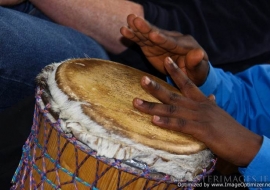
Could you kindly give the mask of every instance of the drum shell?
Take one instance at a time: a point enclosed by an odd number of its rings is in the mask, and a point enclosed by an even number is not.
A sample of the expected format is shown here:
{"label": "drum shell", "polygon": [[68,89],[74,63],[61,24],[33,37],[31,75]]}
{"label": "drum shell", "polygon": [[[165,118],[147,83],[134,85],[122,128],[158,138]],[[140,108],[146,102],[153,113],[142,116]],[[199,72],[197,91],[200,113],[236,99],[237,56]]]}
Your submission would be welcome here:
{"label": "drum shell", "polygon": [[22,159],[13,179],[13,185],[12,189],[59,189],[81,189],[103,189],[107,190],[126,189],[134,189],[138,190],[143,189],[177,189],[177,183],[173,183],[166,181],[150,179],[148,175],[140,175],[127,171],[129,169],[117,168],[117,163],[107,163],[100,158],[95,156],[94,152],[86,150],[73,138],[71,138],[62,131],[61,130],[58,122],[51,122],[52,117],[47,109],[48,107],[41,108],[40,101],[40,97],[35,109],[34,121],[31,133],[24,147]]}

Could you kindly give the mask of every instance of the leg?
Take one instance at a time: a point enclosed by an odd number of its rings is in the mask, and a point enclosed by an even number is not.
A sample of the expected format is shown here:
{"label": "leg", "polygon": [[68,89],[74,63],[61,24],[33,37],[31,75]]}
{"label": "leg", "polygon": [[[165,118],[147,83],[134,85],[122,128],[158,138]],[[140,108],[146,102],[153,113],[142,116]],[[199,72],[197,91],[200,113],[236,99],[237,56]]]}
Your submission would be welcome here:
{"label": "leg", "polygon": [[0,85],[0,111],[11,106],[23,98],[34,93],[35,83],[34,81],[36,76],[41,70],[45,66],[53,62],[58,62],[69,58],[88,57],[92,57],[106,59],[108,58],[104,50],[92,39],[74,30],[37,18],[12,10],[0,7]]}

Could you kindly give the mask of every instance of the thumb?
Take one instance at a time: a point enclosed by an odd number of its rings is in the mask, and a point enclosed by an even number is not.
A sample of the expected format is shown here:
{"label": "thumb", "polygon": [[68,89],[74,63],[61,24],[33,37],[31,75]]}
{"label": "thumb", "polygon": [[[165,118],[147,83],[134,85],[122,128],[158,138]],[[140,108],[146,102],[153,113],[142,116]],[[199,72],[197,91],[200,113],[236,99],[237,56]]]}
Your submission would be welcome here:
{"label": "thumb", "polygon": [[205,55],[204,51],[202,49],[196,48],[198,49],[194,49],[188,52],[185,58],[185,62],[186,72],[189,78],[198,86],[202,85],[204,82],[207,76],[209,68],[208,62],[204,59]]}
{"label": "thumb", "polygon": [[193,70],[197,68],[201,63],[204,57],[204,53],[202,49],[196,48],[198,49],[193,49],[188,52],[185,58],[186,68],[190,70]]}

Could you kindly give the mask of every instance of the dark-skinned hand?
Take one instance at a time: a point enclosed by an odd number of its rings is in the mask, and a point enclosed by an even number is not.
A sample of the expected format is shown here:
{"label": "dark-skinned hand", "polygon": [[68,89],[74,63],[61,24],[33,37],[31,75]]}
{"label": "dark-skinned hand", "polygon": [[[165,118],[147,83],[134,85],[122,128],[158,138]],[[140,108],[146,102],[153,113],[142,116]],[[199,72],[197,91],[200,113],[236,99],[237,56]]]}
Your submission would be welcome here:
{"label": "dark-skinned hand", "polygon": [[[142,18],[132,14],[127,17],[128,27],[122,27],[120,30],[121,34],[126,38],[138,44],[141,48],[144,54],[151,64],[158,70],[164,74],[168,74],[166,70],[163,63],[165,58],[169,56],[194,83],[199,86],[203,84],[207,76],[209,68],[208,61],[208,57],[206,53],[192,36],[188,35],[184,35],[178,32],[170,31],[166,31],[158,28],[152,25]],[[193,51],[197,51],[200,53],[193,54],[192,58],[189,54]],[[190,60],[188,65],[185,60],[188,58]]]}
{"label": "dark-skinned hand", "polygon": [[197,87],[181,70],[170,58],[166,58],[164,64],[166,70],[174,81],[177,86],[180,90],[182,96],[168,90],[156,82],[144,76],[141,81],[141,85],[144,90],[152,95],[163,103],[154,103],[145,101],[138,98],[134,99],[133,104],[135,108],[142,112],[152,115],[152,123],[160,127],[188,134],[202,142],[215,154],[219,157],[237,166],[247,166],[252,160],[260,148],[262,141],[262,137],[250,131],[242,126],[227,113],[215,104],[213,96],[206,97]]}

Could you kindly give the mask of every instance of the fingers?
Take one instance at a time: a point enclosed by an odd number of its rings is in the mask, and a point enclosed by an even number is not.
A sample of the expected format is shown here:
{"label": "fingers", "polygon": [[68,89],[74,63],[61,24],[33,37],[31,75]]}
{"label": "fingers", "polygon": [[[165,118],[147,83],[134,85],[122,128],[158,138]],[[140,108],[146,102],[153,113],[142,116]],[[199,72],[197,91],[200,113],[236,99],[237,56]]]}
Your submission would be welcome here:
{"label": "fingers", "polygon": [[181,106],[194,110],[198,107],[197,106],[195,102],[181,95],[179,94],[181,93],[173,92],[171,91],[166,88],[158,83],[150,79],[149,77],[145,76],[144,76],[141,81],[141,85],[142,87],[145,91],[153,96],[163,103],[166,104],[176,105]]}
{"label": "fingers", "polygon": [[124,26],[120,28],[120,32],[124,37],[129,39],[135,42],[140,41],[138,39],[132,31],[128,28]]}
{"label": "fingers", "polygon": [[152,43],[156,45],[166,49],[166,51],[175,51],[186,53],[186,51],[184,51],[186,47],[185,42],[187,40],[178,40],[183,44],[180,46],[178,45],[174,38],[175,37],[179,37],[184,36],[180,33],[176,33],[176,32],[162,30],[157,28],[149,23],[144,19],[140,17],[138,17],[134,15],[129,15],[127,19],[128,20],[128,24],[138,38],[145,41],[148,40]]}
{"label": "fingers", "polygon": [[166,117],[172,117],[179,118],[177,117],[184,118],[190,120],[197,120],[198,116],[196,111],[190,109],[185,107],[185,106],[172,105],[156,103],[152,102],[149,102],[136,98],[133,101],[133,105],[140,111],[150,115],[156,115]]}
{"label": "fingers", "polygon": [[195,111],[187,109],[183,107],[179,106],[162,104],[144,101],[140,99],[136,98],[133,101],[133,103],[134,107],[138,109],[140,111],[148,114],[153,115],[152,122],[154,124],[160,127],[167,129],[184,133],[192,135],[195,137],[199,135],[196,134],[200,134],[201,128],[199,123],[198,120],[199,117]]}
{"label": "fingers", "polygon": [[[183,36],[181,33],[170,31],[163,30],[156,27],[147,22],[146,20],[140,17],[138,17],[134,15],[129,15],[127,19],[129,27],[134,31],[139,38],[142,38],[147,39],[151,41],[157,45],[161,45],[159,46],[164,47],[169,51],[172,51],[177,48],[186,47],[185,42],[188,40],[178,40],[183,43],[182,44],[181,46],[177,46],[177,42],[175,41],[174,37],[179,37]],[[185,39],[187,38],[182,38]]]}
{"label": "fingers", "polygon": [[136,36],[140,41],[141,44],[142,42],[147,45],[152,45],[152,42],[150,41],[148,36],[151,31],[152,31],[153,27],[145,20],[144,19],[133,14],[132,14],[127,17],[127,22],[129,27]]}
{"label": "fingers", "polygon": [[176,131],[191,135],[196,138],[197,134],[201,133],[202,128],[198,122],[190,120],[188,120],[185,118],[178,117],[178,118],[167,117],[153,116],[152,121],[152,123],[160,127],[175,131]]}
{"label": "fingers", "polygon": [[186,63],[186,67],[191,70],[193,70],[200,64],[204,57],[204,53],[202,49],[197,48],[197,49],[190,50],[187,54],[185,58]]}
{"label": "fingers", "polygon": [[[128,27],[121,27],[120,32],[123,36],[136,43],[142,48],[146,46],[152,47],[154,45],[150,39],[148,35],[154,32],[152,31],[156,31],[156,28],[150,24],[145,20],[144,19],[133,14],[129,14],[127,18]],[[163,50],[159,50],[163,53],[165,51]]]}
{"label": "fingers", "polygon": [[144,19],[133,14],[129,15],[128,14],[127,21],[127,22],[130,28],[135,32],[139,31],[139,32],[143,34],[147,34],[153,30],[153,26],[150,24]]}
{"label": "fingers", "polygon": [[177,86],[180,90],[182,94],[186,97],[191,99],[192,100],[202,102],[200,101],[204,101],[207,99],[206,97],[191,80],[185,75],[177,65],[173,62],[171,58],[167,57],[164,64],[167,71],[170,75]]}
{"label": "fingers", "polygon": [[207,77],[209,70],[209,66],[208,61],[204,61],[205,55],[204,51],[200,48],[195,48],[197,49],[190,50],[187,54],[185,58],[185,62],[186,72],[187,76],[198,86],[202,85],[205,81]]}
{"label": "fingers", "polygon": [[135,29],[133,22],[136,17],[137,19],[137,15],[133,14],[131,14],[127,16],[127,22],[129,27],[133,29],[134,27]]}
{"label": "fingers", "polygon": [[182,51],[185,50],[180,46],[179,46],[175,40],[175,39],[168,35],[163,34],[162,32],[157,30],[152,30],[154,31],[150,32],[148,36],[150,41],[161,48],[164,49],[169,52],[179,52],[179,55],[183,55],[187,52]]}
{"label": "fingers", "polygon": [[[133,14],[132,14],[127,17],[127,19],[128,25],[130,29],[134,34],[139,39],[148,45],[152,45],[153,42],[156,46],[166,47],[167,52],[168,51],[173,50],[177,47],[177,43],[175,42],[173,38],[170,37],[170,35],[166,35],[168,33],[172,33],[172,36],[176,36],[175,32],[168,32],[157,28],[149,23],[144,19]],[[178,34],[178,36],[180,35],[182,34]],[[165,35],[163,35],[164,32]],[[164,51],[165,50],[161,51],[164,52]]]}
{"label": "fingers", "polygon": [[144,36],[140,34],[136,28],[133,23],[134,19],[138,17],[137,16],[133,14],[129,15],[128,15],[127,19],[128,25],[128,27],[123,26],[123,27],[120,28],[120,32],[123,36],[136,43],[140,46],[143,47],[147,41],[147,40]]}
{"label": "fingers", "polygon": [[142,46],[143,48],[144,44],[133,32],[134,31],[132,31],[128,28],[124,26],[120,28],[120,33],[126,38],[132,41],[133,42],[137,43],[141,48]]}

